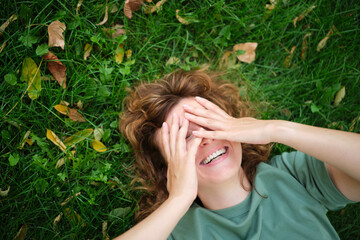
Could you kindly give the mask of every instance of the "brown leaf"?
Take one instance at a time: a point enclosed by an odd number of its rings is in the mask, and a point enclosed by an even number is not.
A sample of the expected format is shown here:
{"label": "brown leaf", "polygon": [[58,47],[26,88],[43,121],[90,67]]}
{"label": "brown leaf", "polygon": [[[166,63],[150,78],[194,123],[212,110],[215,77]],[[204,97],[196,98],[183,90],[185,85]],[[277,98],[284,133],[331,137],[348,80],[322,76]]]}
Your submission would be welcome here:
{"label": "brown leaf", "polygon": [[266,4],[265,7],[268,11],[271,11],[275,9],[277,2],[277,0],[270,0],[270,4]]}
{"label": "brown leaf", "polygon": [[108,19],[108,6],[106,5],[105,9],[105,13],[104,18],[100,23],[96,24],[97,26],[102,25],[106,23]]}
{"label": "brown leaf", "polygon": [[143,4],[143,0],[126,0],[124,6],[124,13],[127,18],[130,19],[132,18],[132,12],[139,10],[142,4]]}
{"label": "brown leaf", "polygon": [[307,16],[316,6],[314,5],[312,6],[308,9],[302,12],[299,16],[294,18],[293,22],[295,29],[296,27],[297,22],[299,22]]}
{"label": "brown leaf", "polygon": [[70,116],[69,117],[70,119],[74,121],[81,122],[86,122],[86,121],[82,115],[75,109],[67,107],[67,106],[62,104],[59,104],[54,106],[54,108],[60,113],[64,115]]}
{"label": "brown leaf", "polygon": [[[74,198],[74,195],[73,195],[69,197],[63,201],[60,205],[63,206],[67,204],[69,202]],[[75,195],[76,197],[80,195],[81,193],[82,192],[77,192]]]}
{"label": "brown leaf", "polygon": [[86,121],[82,115],[75,109],[70,108],[68,114],[69,118],[73,120],[73,121],[80,122],[86,122]]}
{"label": "brown leaf", "polygon": [[60,222],[61,218],[63,215],[62,211],[54,220],[53,223],[53,227],[56,229],[59,222]]}
{"label": "brown leaf", "polygon": [[17,15],[13,14],[5,23],[0,26],[0,36],[1,36],[9,24],[14,21],[17,20]]}
{"label": "brown leaf", "polygon": [[22,225],[16,236],[15,235],[14,240],[24,240],[26,236],[28,229],[27,225],[25,224],[23,225]]}
{"label": "brown leaf", "polygon": [[122,28],[125,26],[123,25],[116,24],[114,27],[110,28],[103,28],[103,31],[110,37],[114,39],[115,38],[121,35],[125,35],[126,34],[126,30]]}
{"label": "brown leaf", "polygon": [[186,19],[181,17],[180,15],[179,17],[179,11],[181,10],[177,9],[176,12],[176,17],[180,23],[184,24],[185,25],[189,25],[191,22],[187,20]]}
{"label": "brown leaf", "polygon": [[1,45],[0,49],[0,53],[3,51],[6,46],[6,42],[5,42]]}
{"label": "brown leaf", "polygon": [[161,0],[157,2],[155,6],[146,6],[144,9],[144,11],[146,14],[150,14],[155,12],[156,11],[160,10],[161,6],[168,0]]}
{"label": "brown leaf", "polygon": [[308,48],[308,43],[307,38],[313,34],[310,33],[308,33],[303,37],[302,44],[301,59],[304,60],[306,59]]}
{"label": "brown leaf", "polygon": [[31,132],[32,131],[28,130],[23,137],[23,138],[19,147],[17,148],[21,149],[23,148],[26,142],[28,142],[29,145],[32,145],[33,143],[30,139],[30,143],[26,140],[28,140],[28,136],[29,136]]}
{"label": "brown leaf", "polygon": [[240,55],[237,55],[238,60],[243,62],[250,63],[254,61],[255,59],[256,53],[255,55],[255,50],[258,44],[259,43],[253,42],[246,42],[248,43],[243,43],[235,45],[233,48],[233,49],[235,52],[240,50],[245,51],[245,53]]}
{"label": "brown leaf", "polygon": [[69,208],[66,208],[64,211],[66,217],[75,224],[77,224],[81,223],[81,226],[84,227],[86,226],[85,222],[83,221],[81,217],[76,211]]}
{"label": "brown leaf", "polygon": [[102,224],[102,229],[103,239],[106,240],[110,240],[110,237],[108,233],[107,234],[107,230],[108,222],[106,221],[105,220]]}
{"label": "brown leaf", "polygon": [[125,54],[127,58],[131,58],[132,54],[132,50],[130,49],[129,49],[125,51]]}
{"label": "brown leaf", "polygon": [[291,66],[291,60],[293,56],[293,54],[296,48],[296,46],[293,46],[289,54],[284,61],[283,65],[285,69],[286,68],[287,68]]}
{"label": "brown leaf", "polygon": [[66,27],[66,25],[57,20],[56,20],[49,25],[48,28],[49,39],[48,46],[53,47],[60,47],[64,50],[65,45],[63,33],[65,31]]}
{"label": "brown leaf", "polygon": [[51,72],[55,79],[63,88],[64,90],[66,87],[66,66],[64,66],[60,61],[56,61],[59,59],[53,53],[49,51],[48,53],[43,56],[43,57],[44,60],[48,60],[47,65],[48,68],[50,72]]}

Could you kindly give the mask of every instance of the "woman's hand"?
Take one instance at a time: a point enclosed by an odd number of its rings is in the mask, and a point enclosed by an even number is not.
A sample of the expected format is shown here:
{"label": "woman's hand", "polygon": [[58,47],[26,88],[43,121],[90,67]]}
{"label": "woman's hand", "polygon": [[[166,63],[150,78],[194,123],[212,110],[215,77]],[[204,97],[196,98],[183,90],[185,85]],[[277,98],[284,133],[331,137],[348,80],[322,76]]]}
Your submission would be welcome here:
{"label": "woman's hand", "polygon": [[238,119],[230,116],[218,106],[203,98],[195,97],[197,102],[205,108],[195,108],[184,104],[185,114],[185,118],[209,130],[207,131],[194,131],[193,134],[198,137],[213,139],[221,139],[230,141],[254,144],[266,144],[271,142],[270,131],[272,120],[259,120],[247,117]]}
{"label": "woman's hand", "polygon": [[167,181],[167,187],[169,194],[169,198],[174,197],[182,197],[189,201],[190,205],[195,198],[196,198],[198,189],[197,175],[196,171],[195,158],[196,153],[202,139],[197,137],[188,142],[188,147],[186,141],[186,136],[189,124],[188,120],[184,119],[181,127],[179,129],[179,120],[178,115],[174,114],[171,121],[171,127],[164,121],[161,131],[161,144],[164,155],[168,164]]}

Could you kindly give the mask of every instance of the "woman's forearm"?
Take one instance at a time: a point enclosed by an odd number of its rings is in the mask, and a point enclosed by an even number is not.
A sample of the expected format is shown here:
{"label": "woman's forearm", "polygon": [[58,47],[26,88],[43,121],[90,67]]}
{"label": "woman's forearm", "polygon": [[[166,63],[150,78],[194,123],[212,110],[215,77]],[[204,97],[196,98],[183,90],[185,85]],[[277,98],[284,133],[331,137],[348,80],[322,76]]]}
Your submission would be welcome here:
{"label": "woman's forearm", "polygon": [[271,141],[287,145],[298,150],[308,154],[340,170],[360,182],[360,134],[310,126],[302,124],[279,120],[274,120],[269,128],[270,130]]}
{"label": "woman's forearm", "polygon": [[123,234],[114,239],[117,240],[122,240],[124,239],[129,240],[148,239],[148,240],[155,239],[153,240],[167,239],[176,225],[189,208],[191,204],[189,201],[185,201],[179,197],[175,197],[173,198],[169,198],[156,210],[145,219]]}

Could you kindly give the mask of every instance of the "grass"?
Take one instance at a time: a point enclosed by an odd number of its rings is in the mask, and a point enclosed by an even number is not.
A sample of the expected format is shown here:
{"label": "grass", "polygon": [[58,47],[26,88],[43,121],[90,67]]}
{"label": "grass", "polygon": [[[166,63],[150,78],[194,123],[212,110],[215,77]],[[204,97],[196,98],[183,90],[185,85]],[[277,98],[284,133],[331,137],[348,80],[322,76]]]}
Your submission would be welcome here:
{"label": "grass", "polygon": [[[360,96],[360,64],[358,54],[360,43],[360,3],[351,0],[281,1],[272,12],[265,10],[266,1],[167,1],[157,13],[147,15],[141,10],[134,13],[133,19],[127,20],[123,13],[123,1],[106,1],[118,6],[120,10],[109,14],[109,20],[102,26],[96,26],[104,17],[105,5],[93,0],[84,1],[77,16],[76,11],[77,1],[14,1],[6,0],[2,2],[0,24],[4,23],[14,13],[19,19],[10,23],[0,38],[0,46],[6,41],[6,46],[0,54],[0,120],[0,186],[2,190],[11,187],[7,197],[0,197],[0,235],[2,239],[14,238],[21,226],[27,225],[27,239],[103,239],[102,226],[106,220],[108,234],[112,237],[119,235],[131,226],[136,200],[139,194],[130,185],[132,154],[117,128],[119,114],[126,89],[140,80],[149,81],[179,68],[190,69],[206,64],[213,70],[218,70],[221,57],[237,43],[248,42],[257,42],[256,59],[252,64],[240,63],[226,73],[227,78],[239,85],[245,83],[241,89],[248,92],[252,100],[261,103],[260,113],[263,119],[283,119],[313,125],[359,132]],[[47,26],[56,19],[66,24],[65,39],[65,50],[55,47],[49,48],[67,68],[67,87],[64,91],[55,81],[43,80],[41,96],[33,101],[26,95],[20,98],[28,86],[20,79],[23,59],[30,56],[39,67],[42,57],[36,54],[37,46],[48,42]],[[91,138],[76,144],[76,154],[72,159],[46,138],[46,130],[50,129],[62,139],[73,135],[82,129],[104,127],[103,141],[108,150],[102,154],[91,147]],[[327,214],[342,239],[360,239],[360,204],[353,204],[340,211]],[[69,102],[71,108],[76,108],[80,100],[84,106],[80,111],[86,119],[85,123],[73,122],[67,117],[58,113],[54,108],[61,100]],[[116,39],[109,38],[102,29],[113,24],[125,25],[127,34]],[[124,44],[124,50],[132,49],[132,56],[119,64],[114,61],[115,47]],[[337,29],[320,52],[316,51],[317,46],[334,24]],[[307,59],[301,60],[302,40],[306,33],[310,33]],[[337,107],[333,105],[335,95],[343,85],[346,89],[346,96]],[[317,7],[294,27],[292,20],[313,5]],[[175,17],[175,9],[180,9],[181,16],[191,19],[191,25],[182,25]],[[30,138],[36,143],[18,148],[27,130],[31,131]],[[296,47],[289,68],[284,68],[284,61],[294,45]],[[85,43],[89,43],[94,47],[88,60],[83,59]],[[17,81],[11,84],[3,79],[6,74],[15,74]],[[42,76],[51,76],[43,61],[39,69]],[[179,64],[166,65],[167,60],[173,56],[181,60]],[[285,146],[276,145],[274,154],[290,149]],[[57,161],[66,158],[64,167],[55,168]],[[67,212],[58,223],[54,226],[54,220],[59,214]],[[11,166],[9,160],[18,159],[17,165]],[[73,196],[67,204],[61,205],[62,201]]]}

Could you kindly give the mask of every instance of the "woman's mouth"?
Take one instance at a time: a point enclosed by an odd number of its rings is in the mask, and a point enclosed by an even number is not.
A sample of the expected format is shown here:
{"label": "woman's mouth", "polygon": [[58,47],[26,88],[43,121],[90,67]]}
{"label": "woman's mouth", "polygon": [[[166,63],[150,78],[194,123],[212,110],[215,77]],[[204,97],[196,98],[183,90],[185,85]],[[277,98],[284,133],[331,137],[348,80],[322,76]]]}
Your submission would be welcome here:
{"label": "woman's mouth", "polygon": [[201,160],[200,165],[207,165],[215,161],[220,159],[221,157],[222,156],[226,154],[228,150],[228,147],[224,147],[211,154],[202,161]]}

